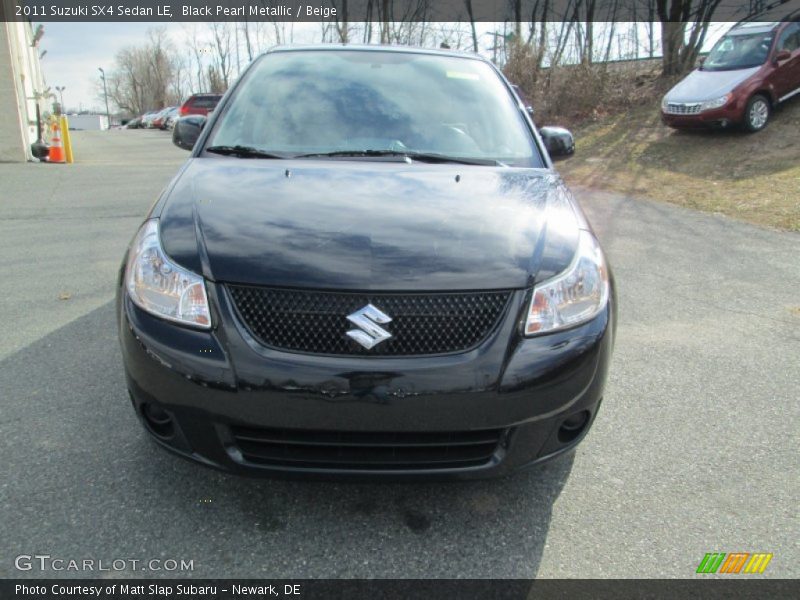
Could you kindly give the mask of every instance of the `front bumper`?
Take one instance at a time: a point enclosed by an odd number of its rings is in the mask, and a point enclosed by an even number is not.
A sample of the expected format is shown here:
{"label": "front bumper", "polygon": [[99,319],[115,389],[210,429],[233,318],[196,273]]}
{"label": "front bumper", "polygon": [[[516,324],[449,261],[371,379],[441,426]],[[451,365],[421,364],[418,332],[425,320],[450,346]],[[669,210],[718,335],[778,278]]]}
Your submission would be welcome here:
{"label": "front bumper", "polygon": [[717,128],[728,128],[737,125],[742,122],[744,115],[744,106],[740,104],[738,100],[734,100],[727,105],[720,108],[689,115],[683,114],[675,114],[667,113],[661,110],[661,118],[663,123],[670,127],[678,129]]}
{"label": "front bumper", "polygon": [[[210,332],[188,329],[151,316],[134,305],[121,287],[117,297],[118,325],[128,387],[138,416],[157,441],[171,450],[213,467],[240,474],[362,477],[366,476],[470,478],[498,475],[547,459],[571,448],[586,434],[600,406],[613,343],[615,297],[612,293],[607,309],[592,321],[573,329],[535,338],[519,337],[519,323],[530,294],[515,291],[508,313],[483,345],[471,351],[450,356],[386,358],[312,356],[272,350],[257,344],[239,324],[223,285],[207,284],[215,327]],[[149,417],[153,406],[169,423],[163,428]]]}

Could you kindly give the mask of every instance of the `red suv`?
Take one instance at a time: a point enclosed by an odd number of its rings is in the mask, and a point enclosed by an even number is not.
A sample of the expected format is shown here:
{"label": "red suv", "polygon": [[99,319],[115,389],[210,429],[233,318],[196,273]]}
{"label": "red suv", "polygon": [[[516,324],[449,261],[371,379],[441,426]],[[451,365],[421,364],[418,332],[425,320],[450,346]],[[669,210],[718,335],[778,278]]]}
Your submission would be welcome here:
{"label": "red suv", "polygon": [[702,126],[728,127],[736,124],[753,133],[765,128],[774,106],[800,93],[800,21],[789,22],[744,22],[736,25],[717,42],[700,67],[692,72],[675,86],[664,96],[661,107],[662,121],[672,128],[686,128]]}
{"label": "red suv", "polygon": [[196,115],[206,115],[214,109],[222,97],[222,94],[194,94],[187,99],[180,108],[179,112],[179,116]]}

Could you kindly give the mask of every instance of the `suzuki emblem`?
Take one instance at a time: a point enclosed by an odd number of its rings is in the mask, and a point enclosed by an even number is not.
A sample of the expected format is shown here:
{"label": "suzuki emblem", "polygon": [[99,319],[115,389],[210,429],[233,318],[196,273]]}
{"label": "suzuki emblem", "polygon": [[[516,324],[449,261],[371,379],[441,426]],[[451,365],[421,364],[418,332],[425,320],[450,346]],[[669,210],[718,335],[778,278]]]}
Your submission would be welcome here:
{"label": "suzuki emblem", "polygon": [[372,304],[368,304],[357,311],[347,316],[346,319],[359,328],[350,330],[346,332],[347,335],[367,349],[371,349],[376,345],[392,337],[392,334],[379,326],[388,323],[392,321],[392,319]]}

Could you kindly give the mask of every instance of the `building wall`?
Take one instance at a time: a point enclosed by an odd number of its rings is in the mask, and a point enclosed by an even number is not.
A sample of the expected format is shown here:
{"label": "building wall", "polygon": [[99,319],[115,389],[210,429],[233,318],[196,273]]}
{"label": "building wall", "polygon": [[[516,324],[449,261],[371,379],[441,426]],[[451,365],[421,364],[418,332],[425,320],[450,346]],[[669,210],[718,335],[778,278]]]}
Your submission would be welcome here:
{"label": "building wall", "polygon": [[106,115],[73,115],[69,117],[69,128],[72,130],[104,130],[108,129],[108,121]]}
{"label": "building wall", "polygon": [[47,103],[40,96],[46,88],[39,61],[39,48],[33,46],[33,30],[31,24],[25,21],[17,22],[0,22],[0,162],[21,162],[32,159],[29,145],[38,138],[36,119],[36,102],[44,110]]}

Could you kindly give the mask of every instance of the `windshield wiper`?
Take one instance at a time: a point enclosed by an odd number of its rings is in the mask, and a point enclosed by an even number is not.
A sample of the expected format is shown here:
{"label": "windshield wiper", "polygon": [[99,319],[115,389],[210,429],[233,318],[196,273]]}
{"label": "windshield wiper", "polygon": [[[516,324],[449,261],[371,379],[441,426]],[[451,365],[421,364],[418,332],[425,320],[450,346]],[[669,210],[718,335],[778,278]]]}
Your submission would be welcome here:
{"label": "windshield wiper", "polygon": [[231,145],[217,145],[208,147],[205,150],[212,153],[224,155],[237,156],[241,158],[254,158],[277,159],[284,159],[288,156],[260,150],[254,147],[239,145],[229,146]]}
{"label": "windshield wiper", "polygon": [[297,155],[291,158],[343,157],[389,157],[394,156],[403,158],[407,158],[414,161],[430,163],[451,163],[471,165],[490,166],[503,166],[503,163],[493,159],[471,158],[456,157],[434,153],[428,153],[412,151],[390,150],[368,150],[347,150],[305,154]]}

